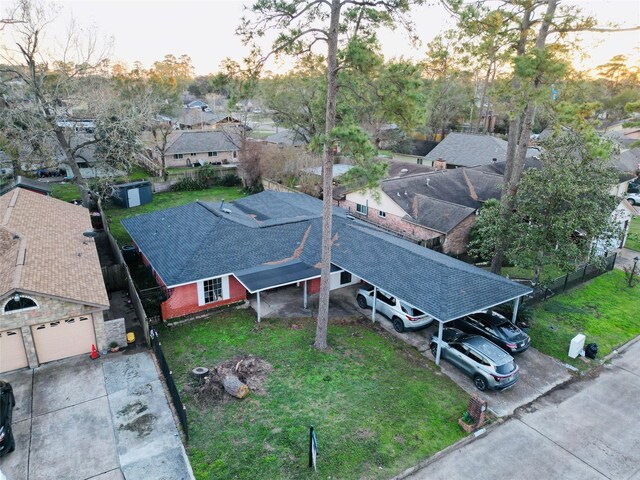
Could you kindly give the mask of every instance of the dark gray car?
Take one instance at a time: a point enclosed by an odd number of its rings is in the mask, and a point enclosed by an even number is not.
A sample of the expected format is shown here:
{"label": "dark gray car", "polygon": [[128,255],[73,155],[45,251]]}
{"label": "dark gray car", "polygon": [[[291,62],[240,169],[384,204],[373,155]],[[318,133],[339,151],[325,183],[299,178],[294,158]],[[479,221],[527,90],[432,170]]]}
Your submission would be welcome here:
{"label": "dark gray car", "polygon": [[[453,328],[445,328],[443,332],[443,340],[441,344],[441,356],[472,378],[475,386],[482,391],[488,389],[501,390],[512,386],[517,382],[519,369],[514,360],[509,354],[485,338],[475,335],[470,335]],[[435,358],[438,341],[437,333],[432,336],[430,347]]]}

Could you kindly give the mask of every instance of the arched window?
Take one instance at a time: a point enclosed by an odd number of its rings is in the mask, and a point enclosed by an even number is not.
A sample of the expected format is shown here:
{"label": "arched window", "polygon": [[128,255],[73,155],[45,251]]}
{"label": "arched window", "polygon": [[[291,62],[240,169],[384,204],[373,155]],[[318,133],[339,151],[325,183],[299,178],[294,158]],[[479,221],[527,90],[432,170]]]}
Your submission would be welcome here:
{"label": "arched window", "polygon": [[9,301],[5,303],[3,311],[5,313],[10,313],[22,310],[37,308],[38,306],[34,300],[30,298],[25,296],[16,295],[9,300]]}

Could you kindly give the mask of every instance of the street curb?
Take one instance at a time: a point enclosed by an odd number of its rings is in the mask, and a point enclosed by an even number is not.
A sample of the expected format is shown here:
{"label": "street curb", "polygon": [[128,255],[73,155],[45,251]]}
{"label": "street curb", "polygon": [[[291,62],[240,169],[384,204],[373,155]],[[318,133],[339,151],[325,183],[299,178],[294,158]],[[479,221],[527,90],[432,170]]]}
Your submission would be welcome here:
{"label": "street curb", "polygon": [[638,336],[624,344],[619,348],[614,350],[603,358],[602,363],[604,363],[619,355],[623,353],[637,343],[640,342],[640,336]]}
{"label": "street curb", "polygon": [[402,480],[413,474],[414,474],[451,453],[475,441],[486,436],[499,426],[511,418],[510,416],[499,418],[494,422],[483,428],[485,432],[477,436],[472,433],[455,443],[436,453],[430,457],[411,467],[388,480]]}

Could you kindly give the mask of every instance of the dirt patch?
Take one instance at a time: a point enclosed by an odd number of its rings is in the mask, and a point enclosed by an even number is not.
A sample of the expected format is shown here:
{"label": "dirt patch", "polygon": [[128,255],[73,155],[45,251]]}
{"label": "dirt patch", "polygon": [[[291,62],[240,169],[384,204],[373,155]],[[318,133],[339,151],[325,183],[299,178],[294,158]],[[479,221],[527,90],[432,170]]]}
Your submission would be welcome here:
{"label": "dirt patch", "polygon": [[148,409],[147,405],[146,405],[139,401],[129,404],[118,411],[118,414],[122,416],[127,416],[132,414],[137,415],[141,414]]}
{"label": "dirt patch", "polygon": [[136,434],[138,438],[146,437],[151,433],[156,419],[155,415],[147,413],[136,418],[132,421],[126,424],[121,425],[119,429],[130,431]]}
{"label": "dirt patch", "polygon": [[264,385],[269,375],[273,368],[271,364],[253,355],[241,355],[221,363],[211,368],[208,376],[199,384],[193,386],[194,397],[203,407],[214,403],[227,401],[234,398],[225,391],[221,381],[228,375],[234,375],[242,382],[248,386],[251,393],[265,396],[266,392]]}

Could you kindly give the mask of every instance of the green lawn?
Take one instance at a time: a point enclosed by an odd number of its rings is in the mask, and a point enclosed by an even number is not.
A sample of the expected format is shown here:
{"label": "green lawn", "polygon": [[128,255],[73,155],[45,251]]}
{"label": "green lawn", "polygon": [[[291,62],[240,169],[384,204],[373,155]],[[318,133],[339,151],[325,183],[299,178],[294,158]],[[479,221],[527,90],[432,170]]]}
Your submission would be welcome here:
{"label": "green lawn", "polygon": [[70,202],[81,198],[80,191],[77,185],[73,183],[68,183],[54,183],[50,184],[52,188],[51,194],[53,197],[66,202]]}
{"label": "green lawn", "polygon": [[[81,197],[78,186],[73,183],[63,182],[65,183],[51,183],[52,191],[52,197],[68,202],[80,199]],[[112,181],[115,183],[122,183],[136,181],[151,178],[150,174],[145,170],[138,166],[134,166],[125,178],[117,178]]]}
{"label": "green lawn", "polygon": [[[197,479],[235,478],[240,479],[256,479],[333,478],[338,479],[389,478],[465,436],[456,422],[467,407],[468,395],[438,371],[433,363],[399,340],[382,335],[366,322],[332,324],[329,329],[329,350],[321,353],[312,347],[316,324],[310,320],[266,320],[256,325],[254,315],[248,311],[234,310],[195,324],[160,330],[163,349],[181,390],[189,415],[190,439],[187,450]],[[195,401],[190,373],[195,366],[211,367],[242,354],[254,354],[274,366],[265,384],[266,394],[251,393],[243,400],[232,399],[207,406]],[[308,467],[308,425],[315,425],[319,446],[318,471],[315,475]]]}
{"label": "green lawn", "polygon": [[564,294],[544,302],[534,309],[530,334],[533,346],[543,352],[582,369],[588,368],[593,362],[585,362],[581,359],[572,360],[567,355],[570,340],[578,333],[586,334],[586,344],[593,342],[598,344],[598,358],[602,358],[613,350],[640,334],[640,287],[628,288],[623,271],[614,270],[598,277],[591,281]]}
{"label": "green lawn", "polygon": [[110,230],[119,245],[131,243],[131,239],[120,222],[122,219],[150,212],[186,204],[197,200],[208,201],[215,201],[223,199],[231,201],[245,196],[240,187],[213,187],[205,190],[177,192],[171,192],[154,194],[152,203],[131,208],[123,208],[107,203],[105,205],[105,213],[108,218]]}
{"label": "green lawn", "polygon": [[640,215],[634,215],[631,220],[629,232],[625,246],[625,247],[636,251],[640,251]]}

